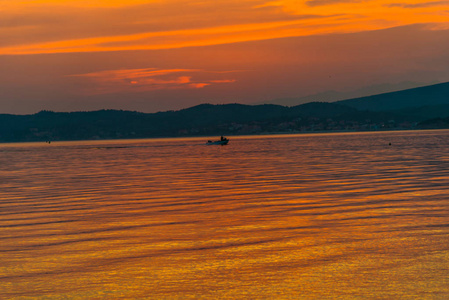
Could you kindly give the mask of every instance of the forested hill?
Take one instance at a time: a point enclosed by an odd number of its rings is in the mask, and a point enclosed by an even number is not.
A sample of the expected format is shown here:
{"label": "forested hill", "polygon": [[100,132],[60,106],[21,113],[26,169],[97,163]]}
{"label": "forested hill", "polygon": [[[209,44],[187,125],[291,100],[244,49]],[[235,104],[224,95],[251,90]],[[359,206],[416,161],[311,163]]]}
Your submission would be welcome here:
{"label": "forested hill", "polygon": [[335,102],[342,105],[353,107],[359,110],[380,111],[386,111],[417,107],[441,105],[445,105],[449,104],[449,82],[438,84],[393,92],[381,94]]}
{"label": "forested hill", "polygon": [[276,105],[253,105],[231,104],[219,105],[203,104],[182,110],[153,113],[145,113],[116,110],[104,110],[88,112],[59,112],[43,111],[30,115],[20,115],[0,114],[0,142],[39,141],[134,138],[190,136],[208,136],[254,134],[281,132],[351,131],[432,128],[449,127],[447,120],[449,116],[449,83],[442,84],[374,96],[331,103],[321,102],[313,102],[292,107]]}
{"label": "forested hill", "polygon": [[209,135],[234,134],[248,134],[266,131],[278,131],[277,125],[290,121],[299,122],[306,119],[331,117],[347,113],[353,113],[355,109],[337,104],[323,103],[310,103],[292,108],[276,105],[260,105],[256,106],[237,104],[216,105],[204,104],[181,110],[155,113],[145,113],[116,110],[104,110],[88,112],[73,112],[65,113],[45,111],[30,115],[20,115],[0,114],[0,141],[5,142],[19,141],[101,139],[159,137]]}

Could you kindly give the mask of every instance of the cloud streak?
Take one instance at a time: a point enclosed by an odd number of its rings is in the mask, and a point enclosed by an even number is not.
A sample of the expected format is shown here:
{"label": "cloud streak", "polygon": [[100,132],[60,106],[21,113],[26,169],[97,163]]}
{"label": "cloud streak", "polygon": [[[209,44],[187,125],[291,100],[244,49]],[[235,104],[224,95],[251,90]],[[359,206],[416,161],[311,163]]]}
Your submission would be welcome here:
{"label": "cloud streak", "polygon": [[397,3],[387,4],[384,6],[389,7],[412,8],[417,8],[415,9],[421,8],[425,8],[439,6],[449,6],[449,1],[429,1],[431,2],[413,3]]}
{"label": "cloud streak", "polygon": [[109,70],[80,74],[70,75],[66,77],[75,77],[85,79],[89,87],[84,89],[84,93],[89,95],[118,93],[123,92],[139,92],[159,90],[188,89],[200,89],[213,84],[232,83],[236,81],[235,79],[194,79],[194,75],[202,73],[213,73],[215,72],[193,69],[169,69],[144,68],[140,69]]}
{"label": "cloud streak", "polygon": [[265,0],[226,0],[204,1],[172,0],[149,1],[141,0],[99,0],[95,1],[79,0],[60,0],[22,1],[0,0],[0,6],[3,10],[0,22],[0,55],[16,55],[50,53],[85,52],[168,49],[225,44],[240,42],[280,38],[369,31],[414,24],[436,23],[440,25],[449,23],[449,16],[440,12],[449,10],[449,1],[424,1],[411,0],[394,3],[384,0],[276,0],[269,2]]}
{"label": "cloud streak", "polygon": [[363,0],[308,0],[310,1],[306,1],[306,5],[310,6],[311,7],[328,5],[332,5],[344,3],[356,3],[365,1]]}
{"label": "cloud streak", "polygon": [[[50,53],[85,52],[168,49],[225,44],[240,42],[302,36],[368,31],[421,23],[449,24],[449,16],[440,12],[449,9],[449,1],[432,1],[426,2],[411,0],[392,4],[385,0],[311,0],[307,1],[283,0],[268,2],[264,0],[231,0],[199,1],[177,0],[153,1],[137,0],[131,1],[117,0],[113,1],[61,0],[22,1],[0,0],[0,5],[3,11],[0,21],[0,55],[16,55]],[[408,11],[404,8],[415,8]]]}

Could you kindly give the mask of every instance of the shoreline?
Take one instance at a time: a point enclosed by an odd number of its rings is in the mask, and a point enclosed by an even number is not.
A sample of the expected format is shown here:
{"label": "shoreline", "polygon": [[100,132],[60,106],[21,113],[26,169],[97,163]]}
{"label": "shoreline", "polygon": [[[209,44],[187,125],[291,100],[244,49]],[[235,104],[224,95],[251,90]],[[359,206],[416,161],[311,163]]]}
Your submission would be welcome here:
{"label": "shoreline", "polygon": [[[311,131],[269,132],[265,132],[249,134],[225,134],[222,136],[231,137],[259,136],[294,135],[305,135],[322,134],[367,133],[397,132],[406,131],[436,131],[449,130],[449,128],[425,128],[421,129],[417,128],[407,129],[396,128],[394,129],[372,130],[333,130]],[[155,140],[160,139],[179,139],[212,138],[221,135],[199,135],[177,136],[161,136],[149,137],[127,138],[112,138],[80,139],[52,140],[49,141],[52,143],[48,143],[49,139],[41,140],[33,140],[11,141],[0,141],[0,145],[16,144],[23,143],[41,144],[44,143],[50,146],[54,143],[65,142],[74,142],[87,141],[85,142],[117,141],[121,140],[123,141],[130,140],[128,141],[146,140],[151,139]]]}

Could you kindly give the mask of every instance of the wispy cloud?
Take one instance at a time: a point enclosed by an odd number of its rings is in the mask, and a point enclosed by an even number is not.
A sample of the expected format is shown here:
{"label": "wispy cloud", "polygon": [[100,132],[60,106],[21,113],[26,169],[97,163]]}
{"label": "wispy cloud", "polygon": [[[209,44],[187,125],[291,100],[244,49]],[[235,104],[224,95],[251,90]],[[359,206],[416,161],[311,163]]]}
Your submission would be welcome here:
{"label": "wispy cloud", "polygon": [[305,2],[306,4],[307,5],[311,7],[328,5],[332,5],[344,3],[353,3],[362,2],[365,0],[310,0]]}
{"label": "wispy cloud", "polygon": [[[441,24],[449,22],[449,16],[440,13],[449,7],[448,1],[431,1],[425,2],[417,0],[398,1],[392,4],[385,0],[231,0],[198,1],[178,0],[153,1],[147,0],[98,0],[94,1],[82,0],[56,0],[22,1],[0,0],[1,13],[0,24],[0,55],[15,55],[52,53],[169,49],[203,46],[290,37],[366,31],[413,24],[436,23]],[[415,8],[392,13],[392,9]]]}
{"label": "wispy cloud", "polygon": [[193,69],[166,69],[144,68],[142,69],[109,70],[87,73],[70,75],[67,77],[74,77],[83,78],[88,81],[88,88],[83,89],[86,94],[103,94],[123,92],[138,92],[167,89],[200,89],[213,84],[231,83],[235,82],[235,79],[195,79],[195,75],[209,73],[215,73],[215,72]]}
{"label": "wispy cloud", "polygon": [[438,6],[445,6],[449,5],[449,1],[429,1],[431,2],[412,3],[397,3],[385,4],[386,7],[392,7],[411,8],[422,8]]}

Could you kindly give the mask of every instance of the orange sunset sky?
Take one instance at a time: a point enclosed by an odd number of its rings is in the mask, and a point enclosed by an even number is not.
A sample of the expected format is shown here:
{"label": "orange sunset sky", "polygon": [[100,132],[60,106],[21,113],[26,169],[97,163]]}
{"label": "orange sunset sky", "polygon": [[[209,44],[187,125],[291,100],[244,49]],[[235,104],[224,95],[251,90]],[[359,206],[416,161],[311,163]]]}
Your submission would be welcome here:
{"label": "orange sunset sky", "polygon": [[150,1],[146,0],[0,0],[0,113],[34,113],[44,109],[58,111],[72,111],[106,109],[120,109],[152,112],[184,108],[202,103],[262,103],[275,99],[296,98],[317,94],[316,100],[340,100],[323,96],[323,92],[336,91],[345,96],[369,94],[410,87],[449,81],[449,1],[399,0],[395,1],[373,0],[310,0],[306,1],[220,0],[209,1],[181,0]]}

